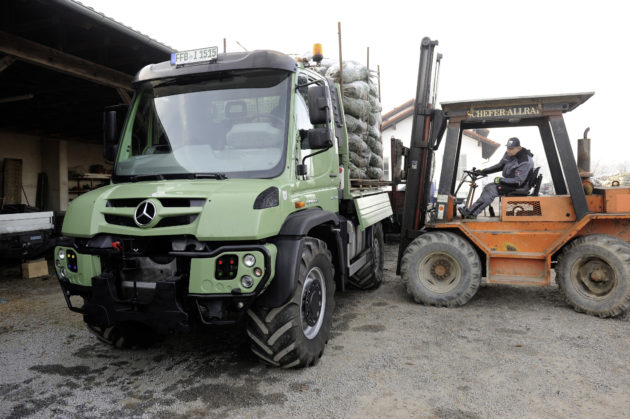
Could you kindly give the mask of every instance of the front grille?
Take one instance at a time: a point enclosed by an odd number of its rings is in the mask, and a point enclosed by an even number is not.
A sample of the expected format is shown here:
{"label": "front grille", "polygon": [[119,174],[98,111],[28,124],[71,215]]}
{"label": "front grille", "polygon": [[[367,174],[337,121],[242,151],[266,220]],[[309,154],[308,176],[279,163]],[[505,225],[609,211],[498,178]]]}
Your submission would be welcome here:
{"label": "front grille", "polygon": [[[200,207],[204,205],[206,201],[204,198],[159,198],[157,199],[163,207],[173,208],[180,207],[186,208],[195,207]],[[148,198],[126,198],[124,199],[111,199],[107,201],[107,207],[120,208],[134,208]]]}
{"label": "front grille", "polygon": [[[158,200],[162,208],[168,208],[172,215],[161,219],[153,228],[157,228],[189,225],[195,221],[199,214],[177,214],[177,208],[181,208],[183,212],[190,212],[190,208],[198,208],[201,212],[201,208],[207,201],[203,198],[154,198],[154,200]],[[111,199],[107,201],[107,208],[116,208],[116,211],[108,210],[103,211],[105,220],[109,224],[127,227],[137,227],[134,218],[134,214],[137,207],[148,198],[127,198],[123,199]],[[115,214],[107,213],[109,212],[116,212]]]}
{"label": "front grille", "polygon": [[122,226],[131,227],[135,227],[136,225],[133,219],[129,217],[117,215],[106,214],[105,216],[105,220],[107,223]]}
{"label": "front grille", "polygon": [[187,225],[193,223],[196,219],[198,215],[188,215],[168,217],[161,220],[154,228],[167,227],[171,227],[176,226]]}
{"label": "front grille", "polygon": [[145,198],[131,198],[129,199],[111,199],[107,201],[107,207],[122,208],[134,208],[138,206],[144,199]]}
{"label": "front grille", "polygon": [[158,198],[163,207],[200,207],[204,205],[205,201],[203,198],[199,199],[194,198],[190,199],[184,198]]}

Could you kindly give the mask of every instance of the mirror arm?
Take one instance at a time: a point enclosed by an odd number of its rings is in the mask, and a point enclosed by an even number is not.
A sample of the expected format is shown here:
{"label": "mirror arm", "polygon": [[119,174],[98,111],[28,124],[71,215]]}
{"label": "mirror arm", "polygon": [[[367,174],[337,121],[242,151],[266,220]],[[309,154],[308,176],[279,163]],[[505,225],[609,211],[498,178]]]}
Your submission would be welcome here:
{"label": "mirror arm", "polygon": [[320,150],[316,152],[305,156],[302,160],[302,165],[304,165],[306,159],[317,155],[325,152],[331,148],[332,148],[332,145],[331,145],[326,148]]}
{"label": "mirror arm", "polygon": [[309,82],[296,85],[296,90],[309,86],[309,85],[318,84],[324,85],[324,80],[314,80]]}

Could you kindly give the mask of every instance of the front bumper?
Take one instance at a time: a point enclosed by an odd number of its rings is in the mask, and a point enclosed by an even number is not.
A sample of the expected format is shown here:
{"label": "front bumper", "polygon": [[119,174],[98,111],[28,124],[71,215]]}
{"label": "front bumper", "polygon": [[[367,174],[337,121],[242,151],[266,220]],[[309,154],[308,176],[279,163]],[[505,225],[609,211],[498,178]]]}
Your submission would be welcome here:
{"label": "front bumper", "polygon": [[[157,267],[164,266],[164,271],[157,271],[154,262],[145,263],[150,257],[128,253],[123,250],[79,248],[66,241],[65,245],[55,248],[55,263],[59,281],[69,309],[84,315],[84,320],[89,324],[105,327],[118,323],[133,322],[145,324],[159,333],[165,333],[188,329],[192,323],[199,322],[206,324],[226,324],[238,322],[247,309],[266,288],[274,274],[276,247],[270,244],[225,245],[202,251],[171,251],[168,255],[171,261]],[[234,277],[226,280],[218,280],[216,271],[218,260],[227,256],[234,257],[241,261],[246,253],[256,255],[256,266],[239,266]],[[238,285],[244,275],[252,276],[255,268],[262,270],[262,275],[256,277],[250,290]],[[72,296],[83,297],[83,305],[73,304]],[[59,259],[60,253],[65,253],[64,259]]]}

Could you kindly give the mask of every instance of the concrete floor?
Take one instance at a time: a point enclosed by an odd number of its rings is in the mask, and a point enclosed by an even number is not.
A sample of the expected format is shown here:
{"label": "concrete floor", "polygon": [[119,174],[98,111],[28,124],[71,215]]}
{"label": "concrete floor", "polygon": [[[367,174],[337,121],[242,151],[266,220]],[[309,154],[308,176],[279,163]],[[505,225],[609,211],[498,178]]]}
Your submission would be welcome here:
{"label": "concrete floor", "polygon": [[183,335],[173,336],[146,350],[116,350],[102,344],[85,329],[80,315],[68,311],[56,280],[19,280],[19,271],[4,270],[0,283],[0,417],[349,417],[433,417],[454,418],[501,417],[626,417],[630,409],[630,317],[602,319],[576,313],[566,305],[558,289],[499,286],[484,286],[467,305],[454,309],[426,307],[412,302],[394,271],[397,247],[386,245],[386,281],[377,291],[337,293],[332,337],[318,366],[301,370],[278,370],[261,365],[251,354],[243,331],[236,328],[202,329]]}

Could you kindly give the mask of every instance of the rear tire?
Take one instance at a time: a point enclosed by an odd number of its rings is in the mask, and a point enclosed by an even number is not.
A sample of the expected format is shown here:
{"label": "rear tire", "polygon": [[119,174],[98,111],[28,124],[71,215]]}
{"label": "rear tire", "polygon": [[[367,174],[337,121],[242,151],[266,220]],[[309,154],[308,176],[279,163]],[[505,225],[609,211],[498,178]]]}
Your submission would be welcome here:
{"label": "rear tire", "polygon": [[381,223],[378,223],[373,226],[372,239],[372,245],[370,249],[370,260],[349,279],[349,284],[354,287],[363,290],[375,289],[379,287],[383,280],[384,252],[384,245],[383,228]]}
{"label": "rear tire", "polygon": [[252,352],[267,364],[287,368],[299,368],[315,365],[321,357],[329,337],[332,323],[332,314],[335,306],[334,297],[335,285],[332,258],[325,243],[319,239],[308,238],[304,240],[296,287],[290,300],[281,307],[273,308],[255,306],[248,310],[247,334],[250,340]]}
{"label": "rear tire", "polygon": [[630,309],[630,244],[618,238],[603,234],[598,234],[581,237],[575,240],[564,249],[558,259],[556,270],[556,281],[560,289],[564,292],[567,302],[577,311],[601,317],[613,317],[622,314]]}
{"label": "rear tire", "polygon": [[463,305],[473,297],[479,288],[481,279],[481,263],[478,255],[470,243],[455,234],[447,232],[429,232],[418,237],[411,242],[404,253],[401,266],[402,278],[406,284],[408,293],[412,296],[417,303],[441,307],[451,307]]}

